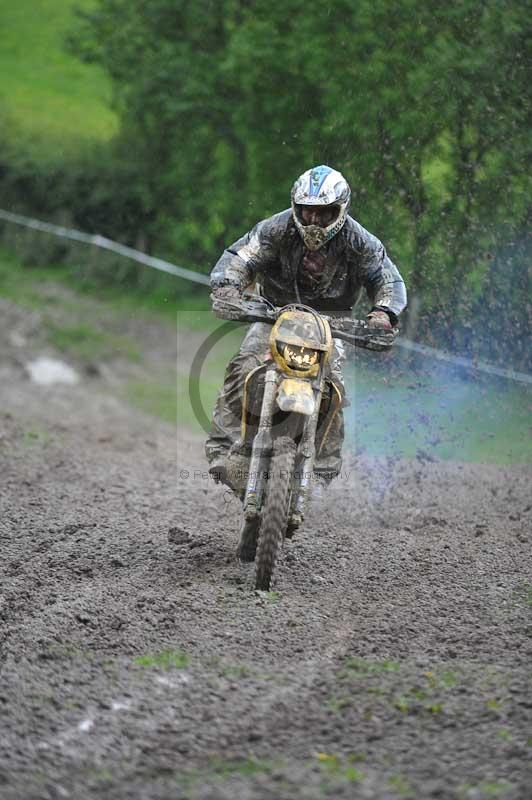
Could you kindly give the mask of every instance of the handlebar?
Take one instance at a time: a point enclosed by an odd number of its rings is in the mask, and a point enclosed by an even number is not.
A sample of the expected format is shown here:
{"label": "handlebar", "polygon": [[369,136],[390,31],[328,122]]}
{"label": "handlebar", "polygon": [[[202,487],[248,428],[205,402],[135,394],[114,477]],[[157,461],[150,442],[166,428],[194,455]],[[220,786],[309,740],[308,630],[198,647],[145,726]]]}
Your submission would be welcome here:
{"label": "handlebar", "polygon": [[[370,327],[366,321],[349,318],[331,318],[314,310],[314,312],[330,323],[332,338],[337,338],[356,346],[378,351],[389,350],[393,345],[398,329],[389,330]],[[262,322],[273,325],[281,312],[290,306],[275,307],[267,300],[259,295],[246,295],[247,299],[227,299],[213,298],[213,312],[217,317],[222,319],[247,323]]]}

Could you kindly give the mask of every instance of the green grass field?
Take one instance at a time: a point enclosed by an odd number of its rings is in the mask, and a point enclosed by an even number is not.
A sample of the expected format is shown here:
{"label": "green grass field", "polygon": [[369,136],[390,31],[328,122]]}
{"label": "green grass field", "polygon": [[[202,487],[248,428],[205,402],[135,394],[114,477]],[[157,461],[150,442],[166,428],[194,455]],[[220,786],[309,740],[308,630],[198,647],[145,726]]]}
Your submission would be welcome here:
{"label": "green grass field", "polygon": [[65,38],[76,24],[74,9],[90,7],[90,0],[0,0],[0,72],[2,76],[0,87],[0,133],[27,153],[45,158],[50,153],[78,151],[86,142],[108,140],[117,129],[117,118],[109,107],[111,87],[102,70],[97,66],[83,64],[64,50]]}
{"label": "green grass field", "polygon": [[[181,296],[179,286],[185,281],[165,276],[156,287],[148,291],[141,287],[127,287],[121,284],[102,286],[100,281],[91,279],[90,270],[84,273],[83,260],[86,256],[87,246],[80,245],[80,262],[70,265],[37,266],[27,263],[28,257],[24,247],[18,247],[15,240],[15,247],[0,244],[0,294],[26,307],[41,307],[43,300],[42,287],[51,284],[62,284],[79,293],[103,302],[120,314],[142,313],[174,321],[178,313],[184,327],[202,330],[215,323],[210,312],[208,292],[201,290],[198,294]],[[9,232],[17,231],[26,234],[28,229],[9,226]],[[144,266],[138,265],[138,270],[147,270]],[[36,234],[47,238],[46,234]]]}

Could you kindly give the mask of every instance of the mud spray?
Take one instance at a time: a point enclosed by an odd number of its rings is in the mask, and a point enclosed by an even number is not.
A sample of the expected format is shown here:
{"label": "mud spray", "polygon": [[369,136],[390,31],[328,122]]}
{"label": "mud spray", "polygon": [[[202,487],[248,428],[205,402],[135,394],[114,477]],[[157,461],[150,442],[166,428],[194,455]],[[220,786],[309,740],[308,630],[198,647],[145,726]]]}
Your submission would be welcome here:
{"label": "mud spray", "polygon": [[398,351],[383,356],[356,350],[345,369],[346,384],[351,406],[345,410],[346,432],[345,454],[348,460],[355,461],[360,457],[371,456],[364,462],[372,467],[368,479],[374,499],[380,503],[393,488],[396,462],[405,459],[416,459],[419,464],[443,460],[456,463],[473,462],[505,466],[532,463],[531,431],[532,385],[499,378],[436,361],[426,356]]}

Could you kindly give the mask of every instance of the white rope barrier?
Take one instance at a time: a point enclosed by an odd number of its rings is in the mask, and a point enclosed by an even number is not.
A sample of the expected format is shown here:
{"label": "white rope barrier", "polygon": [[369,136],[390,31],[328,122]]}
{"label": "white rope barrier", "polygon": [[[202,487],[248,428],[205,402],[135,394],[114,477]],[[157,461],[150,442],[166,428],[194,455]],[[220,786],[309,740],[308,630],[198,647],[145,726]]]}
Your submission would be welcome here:
{"label": "white rope barrier", "polygon": [[175,265],[158,258],[150,256],[127,246],[120,244],[98,234],[94,235],[44,222],[0,209],[0,219],[16,224],[45,232],[61,237],[81,242],[111,251],[150,267],[176,276],[185,279],[209,286],[210,282],[208,276]]}
{"label": "white rope barrier", "polygon": [[[173,264],[158,258],[150,256],[134,249],[111,240],[98,234],[94,235],[52,224],[0,209],[0,219],[12,223],[52,234],[61,237],[81,242],[108,250],[147,266],[206,286],[211,284],[208,276]],[[523,383],[532,384],[532,376],[510,369],[500,368],[486,362],[453,355],[429,346],[420,344],[405,338],[399,337],[396,341],[395,345],[401,348],[415,352],[465,368],[490,374]]]}

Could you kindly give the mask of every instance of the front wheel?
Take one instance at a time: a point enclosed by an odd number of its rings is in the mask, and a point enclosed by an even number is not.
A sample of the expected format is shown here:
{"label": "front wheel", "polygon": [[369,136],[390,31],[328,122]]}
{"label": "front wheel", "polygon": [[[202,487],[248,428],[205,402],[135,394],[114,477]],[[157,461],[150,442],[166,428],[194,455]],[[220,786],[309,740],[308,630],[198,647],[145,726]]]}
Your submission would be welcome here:
{"label": "front wheel", "polygon": [[262,510],[262,517],[256,555],[256,565],[255,588],[259,590],[269,590],[271,585],[279,550],[286,532],[290,505],[290,497],[296,451],[296,444],[289,436],[279,437],[274,443],[272,456],[270,464],[270,475],[267,484],[266,498]]}

